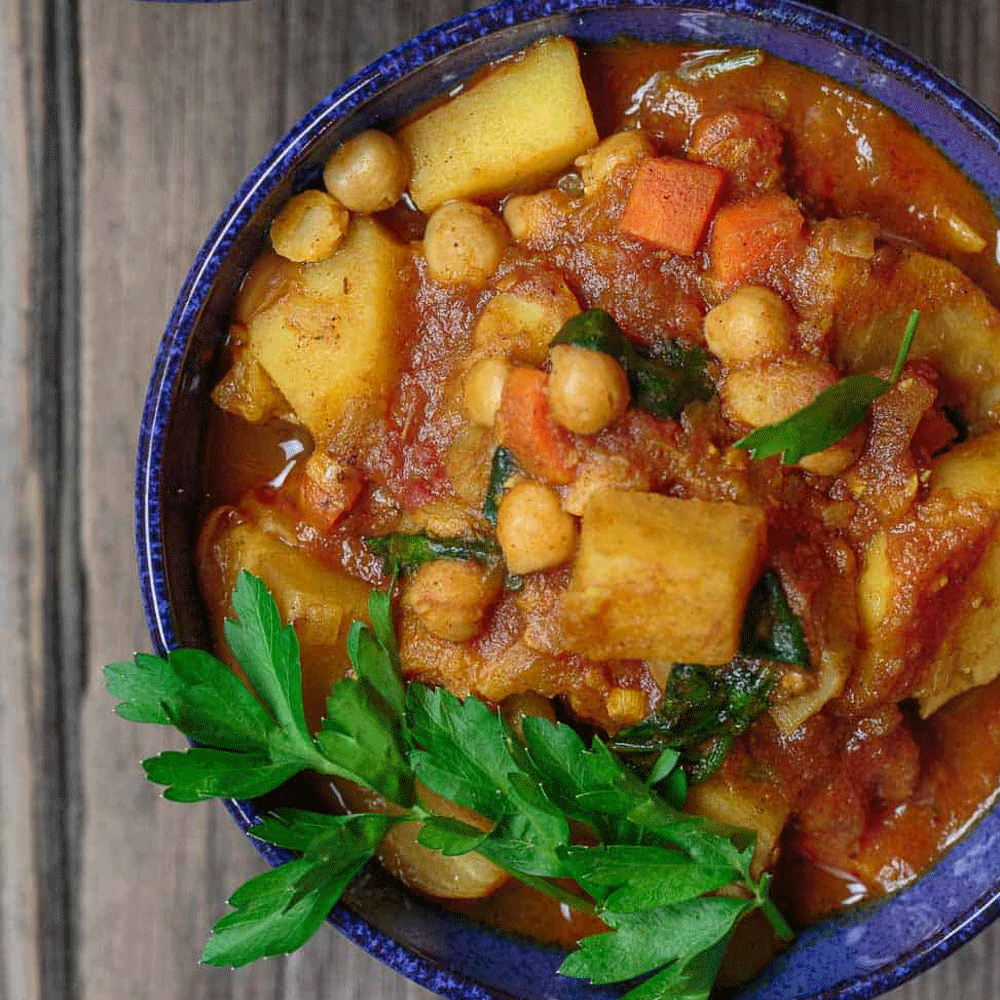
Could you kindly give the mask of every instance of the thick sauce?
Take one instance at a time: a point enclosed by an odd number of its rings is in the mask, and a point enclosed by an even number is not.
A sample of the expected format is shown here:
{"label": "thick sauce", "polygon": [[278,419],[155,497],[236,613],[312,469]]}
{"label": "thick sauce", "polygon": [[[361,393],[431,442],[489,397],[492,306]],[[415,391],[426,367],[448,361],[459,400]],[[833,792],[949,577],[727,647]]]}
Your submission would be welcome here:
{"label": "thick sauce", "polygon": [[[909,701],[896,708],[887,680],[882,710],[859,720],[853,709],[880,701],[855,686],[788,737],[766,715],[741,739],[718,780],[778,788],[791,819],[783,831],[774,885],[784,913],[801,926],[847,905],[899,889],[929,867],[992,802],[1000,781],[1000,680],[968,692],[921,720]],[[866,98],[809,71],[766,56],[758,64],[692,81],[687,69],[699,55],[688,46],[623,44],[582,51],[583,75],[601,137],[636,122],[657,140],[659,153],[682,156],[698,119],[735,107],[765,113],[786,131],[787,188],[816,218],[857,216],[873,221],[887,246],[913,246],[952,261],[1000,302],[996,215],[979,191],[910,127]],[[359,504],[358,512],[326,534],[300,526],[298,540],[319,559],[375,584],[380,570],[358,539],[391,524],[397,506],[406,512],[451,495],[448,466],[482,447],[449,405],[455,358],[466,351],[479,296],[417,280],[408,315],[410,338],[403,374],[384,431],[358,461],[384,485]],[[679,495],[779,498],[782,524],[772,524],[779,566],[794,580],[802,601],[811,601],[821,567],[840,566],[845,587],[853,587],[863,543],[873,532],[848,495],[822,495],[795,478],[723,463],[711,442],[719,415],[696,408],[670,433],[639,418],[605,432],[598,440],[612,453],[655,455],[656,474]],[[557,245],[548,257],[586,304],[605,307],[638,340],[653,340],[662,329],[698,341],[704,307],[684,261],[649,260],[609,241],[603,257],[578,245]],[[254,426],[214,409],[206,457],[206,509],[239,502],[252,489],[266,506],[312,445],[305,434],[281,420]],[[529,936],[566,945],[593,929],[550,901],[510,885],[483,901],[446,904],[477,919]],[[540,573],[526,613],[524,597],[505,596],[496,610],[496,628],[478,643],[483,656],[506,649],[505,620],[544,636],[565,577]],[[608,664],[592,685],[649,690],[648,677],[632,664]],[[423,217],[399,206],[380,218],[403,239],[420,238]],[[559,669],[579,672],[580,692],[570,708],[585,717],[600,718],[600,708],[588,709],[590,665],[566,661]],[[419,675],[461,689],[483,683],[442,665]],[[984,253],[963,249],[964,223],[993,243]],[[469,438],[464,452],[453,443],[464,434]],[[572,175],[560,186],[572,191]]]}

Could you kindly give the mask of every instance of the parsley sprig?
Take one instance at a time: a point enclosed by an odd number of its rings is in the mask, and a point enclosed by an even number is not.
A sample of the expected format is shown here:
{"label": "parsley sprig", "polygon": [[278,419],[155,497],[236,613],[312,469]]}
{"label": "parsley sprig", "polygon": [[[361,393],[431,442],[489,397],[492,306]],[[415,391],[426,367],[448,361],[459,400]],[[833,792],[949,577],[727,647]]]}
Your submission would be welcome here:
{"label": "parsley sprig", "polygon": [[[328,815],[299,809],[281,808],[251,828],[252,836],[295,852],[296,858],[247,882],[229,898],[233,911],[218,921],[201,957],[209,965],[234,966],[295,950],[311,936],[394,824],[418,822],[420,844],[451,856],[478,850],[524,883],[603,919],[609,932],[585,938],[559,969],[564,975],[606,984],[649,976],[627,994],[628,1000],[695,1000],[707,997],[728,939],[741,918],[760,907],[782,938],[792,933],[768,897],[768,879],[751,876],[754,836],[682,812],[684,782],[677,782],[679,755],[667,749],[644,783],[596,736],[588,746],[572,727],[540,718],[525,719],[523,744],[495,710],[472,696],[463,702],[443,689],[403,683],[392,617],[395,570],[387,592],[372,591],[368,623],[354,622],[347,642],[354,673],[333,685],[320,732],[311,735],[304,719],[298,640],[260,580],[243,571],[231,599],[237,619],[225,622],[227,641],[256,697],[221,661],[201,650],[174,650],[165,659],[143,654],[105,668],[108,691],[121,700],[117,713],[132,721],[173,725],[199,746],[146,760],[146,774],[177,801],[261,796],[303,769],[349,780],[377,792],[399,807],[393,814]],[[488,832],[437,813],[419,798],[420,783],[447,800],[477,811],[493,823]],[[590,844],[573,843],[570,820],[589,832]],[[579,893],[554,880],[574,879]]]}
{"label": "parsley sprig", "polygon": [[850,375],[817,395],[813,402],[781,421],[760,427],[736,442],[735,447],[748,451],[754,460],[780,455],[783,464],[792,465],[809,455],[823,451],[841,440],[862,423],[874,401],[891,389],[899,379],[910,350],[920,317],[920,310],[914,310],[910,316],[890,379],[868,374]]}

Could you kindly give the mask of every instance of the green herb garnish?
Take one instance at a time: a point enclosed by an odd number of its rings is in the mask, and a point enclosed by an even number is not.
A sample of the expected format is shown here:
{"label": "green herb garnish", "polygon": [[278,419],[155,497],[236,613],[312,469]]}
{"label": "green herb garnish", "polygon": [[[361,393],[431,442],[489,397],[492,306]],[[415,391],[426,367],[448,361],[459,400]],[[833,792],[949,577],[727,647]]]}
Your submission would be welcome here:
{"label": "green herb garnish", "polygon": [[704,780],[717,770],[730,750],[734,739],[769,707],[770,695],[777,680],[777,670],[763,662],[739,657],[723,668],[684,664],[675,665],[667,679],[663,696],[654,713],[638,724],[618,733],[611,742],[611,747],[620,754],[649,755],[670,749],[679,753],[691,782]]}
{"label": "green herb garnish", "polygon": [[[258,697],[254,697],[216,657],[199,650],[176,650],[165,659],[143,654],[105,669],[108,691],[122,700],[117,713],[132,721],[174,725],[189,738],[210,745],[147,760],[147,774],[182,801],[265,794],[302,769],[348,779],[388,797],[400,807],[398,814],[325,815],[298,809],[280,809],[254,826],[252,836],[298,853],[298,857],[245,883],[229,900],[235,911],[218,921],[202,955],[208,965],[235,966],[295,950],[314,932],[393,824],[419,822],[419,842],[450,856],[478,850],[521,881],[570,905],[599,915],[610,931],[585,940],[560,968],[563,974],[603,984],[653,974],[628,994],[629,1000],[706,1000],[732,928],[748,912],[760,907],[781,937],[792,934],[768,897],[768,879],[750,876],[754,836],[679,811],[685,789],[677,752],[662,753],[647,784],[631,773],[598,737],[588,746],[572,728],[540,718],[526,718],[522,745],[498,713],[472,696],[462,702],[444,690],[403,683],[391,617],[395,567],[388,592],[373,592],[368,605],[371,624],[354,623],[347,644],[355,674],[334,684],[321,731],[314,738],[305,726],[298,641],[260,580],[242,571],[232,601],[239,620],[227,623],[227,637]],[[448,800],[476,810],[495,824],[488,833],[433,811],[415,794],[415,778]],[[599,843],[586,846],[570,843],[569,818],[583,825]],[[739,899],[704,895],[726,886],[739,887]],[[556,879],[573,879],[583,895],[565,889]]]}
{"label": "green herb garnish", "polygon": [[715,389],[707,374],[705,354],[699,348],[685,347],[673,339],[658,351],[644,354],[627,338],[613,318],[603,310],[595,309],[579,314],[567,321],[550,343],[550,347],[562,344],[582,347],[608,354],[620,364],[628,377],[633,405],[663,419],[676,419],[690,402],[710,399]]}
{"label": "green herb garnish", "polygon": [[497,523],[499,504],[503,494],[506,483],[517,470],[516,462],[512,454],[507,448],[500,446],[495,449],[492,460],[489,481],[482,509],[483,517],[495,527]]}
{"label": "green herb garnish", "polygon": [[735,447],[747,450],[753,459],[759,460],[780,454],[783,464],[792,465],[809,455],[821,452],[840,441],[864,421],[873,402],[889,390],[897,382],[909,353],[920,318],[919,310],[914,310],[910,316],[890,379],[867,374],[849,376],[818,394],[812,403],[781,421],[758,428],[735,443]]}
{"label": "green herb garnish", "polygon": [[393,533],[364,539],[365,545],[388,564],[398,566],[405,571],[412,571],[424,563],[438,559],[473,560],[488,564],[498,561],[502,557],[498,546],[493,540],[467,539],[456,537],[435,537],[423,532],[413,533]]}
{"label": "green herb garnish", "polygon": [[741,636],[740,650],[744,655],[797,666],[809,669],[811,661],[801,622],[791,610],[780,577],[774,571],[767,571],[760,579],[752,590],[747,603]]}

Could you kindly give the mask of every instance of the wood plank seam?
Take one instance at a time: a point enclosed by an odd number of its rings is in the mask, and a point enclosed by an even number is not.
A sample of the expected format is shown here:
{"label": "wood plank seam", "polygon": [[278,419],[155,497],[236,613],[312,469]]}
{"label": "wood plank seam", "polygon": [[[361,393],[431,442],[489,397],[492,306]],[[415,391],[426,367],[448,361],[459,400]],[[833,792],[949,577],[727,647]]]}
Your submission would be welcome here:
{"label": "wood plank seam", "polygon": [[80,81],[75,3],[47,0],[41,12],[41,65],[33,68],[39,118],[34,121],[29,150],[29,172],[34,181],[33,232],[30,267],[37,311],[31,356],[34,450],[41,472],[41,507],[43,515],[41,661],[45,669],[35,742],[40,763],[34,796],[34,840],[38,863],[39,959],[41,995],[71,1000],[80,995],[77,963],[78,889],[81,871],[79,832],[82,815],[79,714],[85,682],[85,600],[79,530],[79,284],[79,187],[76,168],[79,161]]}

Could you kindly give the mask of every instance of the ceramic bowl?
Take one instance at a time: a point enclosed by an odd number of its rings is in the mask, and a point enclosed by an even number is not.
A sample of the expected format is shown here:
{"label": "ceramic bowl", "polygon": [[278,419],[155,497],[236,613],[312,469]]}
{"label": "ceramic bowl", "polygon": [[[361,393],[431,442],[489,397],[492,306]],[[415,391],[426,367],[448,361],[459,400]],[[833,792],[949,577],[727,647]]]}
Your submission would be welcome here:
{"label": "ceramic bowl", "polygon": [[[206,426],[211,358],[226,330],[231,300],[245,270],[263,245],[269,220],[290,195],[316,182],[325,158],[340,141],[370,124],[391,120],[452,87],[485,64],[551,34],[566,34],[587,42],[606,41],[623,34],[642,39],[759,47],[861,90],[896,111],[935,144],[1000,204],[1000,123],[947,79],[887,42],[834,17],[793,2],[746,0],[505,0],[431,30],[383,56],[320,102],[279,142],[247,179],[204,243],[181,290],[156,357],[141,424],[136,487],[137,548],[142,591],[155,649],[208,642],[192,567],[193,522],[199,482],[199,446]],[[810,929],[739,997],[743,1000],[859,1000],[879,995],[946,956],[1000,913],[1000,812],[990,812],[933,870],[897,896]],[[555,975],[564,953],[473,924],[420,900],[373,865],[329,917],[332,924],[375,956],[429,990],[460,1000],[610,1000],[622,991],[590,987]],[[228,808],[244,831],[256,820],[255,803],[233,801]],[[271,865],[288,860],[283,850],[251,841]]]}

